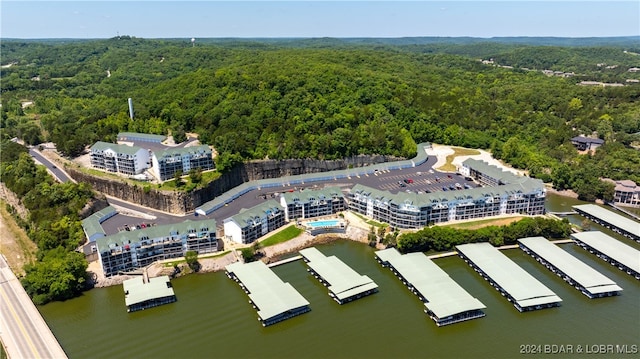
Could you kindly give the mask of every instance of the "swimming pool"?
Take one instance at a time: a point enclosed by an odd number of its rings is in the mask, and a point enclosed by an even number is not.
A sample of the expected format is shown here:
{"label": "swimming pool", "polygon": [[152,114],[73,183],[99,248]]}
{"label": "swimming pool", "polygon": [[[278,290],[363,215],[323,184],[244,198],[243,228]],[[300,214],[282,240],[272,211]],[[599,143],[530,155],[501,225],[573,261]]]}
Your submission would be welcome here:
{"label": "swimming pool", "polygon": [[307,223],[308,226],[313,228],[324,227],[338,227],[339,223],[339,220],[335,219],[333,220],[322,220],[318,221],[308,222]]}

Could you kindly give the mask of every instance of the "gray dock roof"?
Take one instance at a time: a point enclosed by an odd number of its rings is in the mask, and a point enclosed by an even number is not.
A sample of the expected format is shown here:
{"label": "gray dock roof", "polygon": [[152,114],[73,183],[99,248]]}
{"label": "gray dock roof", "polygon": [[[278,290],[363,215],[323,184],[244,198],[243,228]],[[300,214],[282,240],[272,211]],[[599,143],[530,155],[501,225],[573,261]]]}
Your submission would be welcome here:
{"label": "gray dock roof", "polygon": [[636,236],[640,236],[640,223],[639,223],[621,215],[594,204],[585,204],[583,205],[577,205],[573,206],[574,209],[582,211],[605,222],[606,222]]}
{"label": "gray dock roof", "polygon": [[618,262],[633,270],[637,273],[640,273],[640,251],[600,231],[590,231],[571,234],[572,238],[584,243]]}
{"label": "gray dock roof", "polygon": [[388,262],[397,271],[415,288],[426,301],[425,306],[439,318],[445,318],[449,316],[474,310],[479,310],[485,308],[484,304],[464,290],[460,285],[450,278],[448,274],[423,254],[418,252],[401,255],[394,247],[376,252],[376,256],[384,262]]}
{"label": "gray dock roof", "polygon": [[276,274],[261,261],[246,263],[237,262],[227,266],[226,270],[235,275],[249,292],[249,297],[258,309],[258,315],[264,321],[290,310],[310,305],[308,301],[288,283],[283,282]]}
{"label": "gray dock roof", "polygon": [[514,299],[520,307],[526,307],[549,304],[563,301],[556,294],[489,243],[473,243],[455,246],[457,250],[470,260]]}
{"label": "gray dock roof", "polygon": [[615,282],[610,279],[549,241],[542,237],[530,237],[518,239],[520,243],[571,278],[592,294],[614,292],[623,290]]}
{"label": "gray dock roof", "polygon": [[372,290],[378,287],[376,283],[367,276],[359,274],[335,256],[331,256],[327,257],[314,247],[304,249],[298,252],[309,261],[307,265],[311,268],[330,284],[328,288],[339,300],[343,300],[352,296]]}
{"label": "gray dock roof", "polygon": [[129,306],[149,300],[166,297],[174,295],[174,291],[170,284],[170,280],[168,276],[162,276],[153,278],[149,278],[147,283],[144,283],[142,276],[126,280],[123,283],[123,287],[125,294],[125,302],[126,306]]}
{"label": "gray dock roof", "polygon": [[161,142],[165,140],[167,136],[163,135],[159,135],[142,133],[126,132],[122,132],[117,135],[118,140],[145,139],[148,141],[155,142]]}

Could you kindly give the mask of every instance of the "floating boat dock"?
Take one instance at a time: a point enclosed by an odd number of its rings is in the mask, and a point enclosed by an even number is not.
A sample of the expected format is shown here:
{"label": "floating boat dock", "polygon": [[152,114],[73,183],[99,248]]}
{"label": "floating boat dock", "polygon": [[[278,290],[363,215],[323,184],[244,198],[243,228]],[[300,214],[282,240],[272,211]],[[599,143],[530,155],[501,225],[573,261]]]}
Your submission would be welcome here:
{"label": "floating boat dock", "polygon": [[177,300],[172,287],[168,276],[162,276],[153,278],[149,278],[145,275],[123,281],[123,288],[125,295],[125,302],[128,312],[133,312],[171,303]]}
{"label": "floating boat dock", "polygon": [[640,223],[596,205],[592,204],[586,204],[582,205],[576,205],[572,207],[581,215],[615,232],[639,242],[640,242]]}
{"label": "floating boat dock", "polygon": [[237,262],[225,267],[227,276],[237,282],[249,296],[250,302],[257,311],[259,318],[264,327],[293,317],[310,311],[309,302],[288,283],[283,282],[267,265],[260,261],[255,262],[245,263]]}
{"label": "floating boat dock", "polygon": [[425,312],[440,326],[456,323],[486,316],[483,310],[486,306],[468,293],[444,271],[422,253],[410,253],[402,256],[394,247],[376,252],[376,258],[378,262],[387,267],[415,294],[425,303]]}
{"label": "floating boat dock", "polygon": [[328,287],[329,294],[337,303],[342,304],[376,293],[378,290],[378,285],[372,280],[368,276],[359,274],[335,256],[331,256],[327,257],[314,247],[304,249],[299,252],[309,267],[308,271],[312,274],[324,285]]}
{"label": "floating boat dock", "polygon": [[591,299],[618,295],[623,290],[616,283],[591,267],[579,260],[545,238],[541,237],[527,237],[518,240],[520,247],[524,252],[530,255],[540,263]]}
{"label": "floating boat dock", "polygon": [[599,231],[590,231],[571,234],[571,238],[575,241],[577,245],[587,250],[591,253],[617,267],[628,274],[633,276],[640,281],[640,251],[606,234]]}
{"label": "floating boat dock", "polygon": [[461,258],[511,302],[521,312],[553,307],[559,306],[562,299],[497,249],[488,243],[474,243],[455,246]]}

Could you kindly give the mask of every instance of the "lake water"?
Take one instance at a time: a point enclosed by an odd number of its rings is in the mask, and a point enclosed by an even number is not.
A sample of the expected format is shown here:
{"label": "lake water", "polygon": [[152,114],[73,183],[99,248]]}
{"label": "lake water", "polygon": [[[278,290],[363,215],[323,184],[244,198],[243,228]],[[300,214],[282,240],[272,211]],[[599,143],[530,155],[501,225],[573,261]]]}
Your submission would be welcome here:
{"label": "lake water", "polygon": [[[458,257],[438,259],[434,261],[466,290],[485,304],[486,317],[439,328],[423,311],[423,305],[389,270],[380,266],[374,259],[374,249],[359,243],[342,240],[316,247],[326,255],[335,255],[361,274],[366,274],[380,286],[377,294],[340,306],[327,295],[327,289],[308,273],[303,262],[299,261],[273,268],[277,275],[294,286],[310,303],[311,312],[265,328],[258,321],[245,293],[222,273],[191,275],[171,281],[178,299],[175,303],[135,313],[127,313],[121,286],[94,289],[72,300],[47,304],[39,309],[70,358],[165,358],[253,357],[266,358],[427,358],[510,358],[520,356],[521,350],[550,351],[570,348],[574,354],[549,354],[556,358],[566,356],[577,357],[578,347],[602,357],[613,357],[611,350],[632,352],[640,343],[640,285],[637,280],[572,244],[561,245],[563,248],[618,283],[624,290],[621,296],[590,300],[518,249],[503,252],[564,299],[561,307],[525,313],[520,313],[503,297]],[[548,208],[559,211],[581,202],[550,195]],[[636,242],[620,239],[637,248]],[[570,220],[581,222],[579,217]]]}

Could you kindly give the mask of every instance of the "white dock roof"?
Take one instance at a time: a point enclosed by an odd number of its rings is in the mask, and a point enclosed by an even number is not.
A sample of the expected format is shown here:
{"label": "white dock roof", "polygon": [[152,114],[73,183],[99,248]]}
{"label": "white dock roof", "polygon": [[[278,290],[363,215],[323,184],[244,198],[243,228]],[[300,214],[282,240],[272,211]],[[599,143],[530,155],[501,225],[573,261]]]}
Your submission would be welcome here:
{"label": "white dock roof", "polygon": [[125,303],[127,307],[139,303],[158,298],[162,298],[172,296],[174,295],[174,291],[170,284],[170,280],[168,276],[162,276],[153,278],[149,278],[147,283],[144,283],[142,276],[126,280],[123,283],[123,289],[125,293]]}
{"label": "white dock roof", "polygon": [[527,248],[561,271],[583,287],[592,294],[604,293],[618,291],[623,291],[615,282],[610,279],[549,241],[545,238],[541,237],[520,238],[518,241]]}
{"label": "white dock roof", "polygon": [[367,276],[359,274],[335,256],[331,256],[327,257],[314,247],[310,247],[298,252],[309,261],[307,265],[322,277],[326,281],[331,285],[327,288],[339,299],[342,300],[358,294],[363,293],[378,287],[376,283]]}
{"label": "white dock roof", "polygon": [[633,270],[637,273],[640,273],[640,251],[600,231],[590,231],[571,234],[571,237],[589,246],[629,268]]}
{"label": "white dock roof", "polygon": [[310,305],[308,301],[288,283],[283,282],[276,274],[261,261],[246,263],[246,264],[238,262],[227,266],[226,270],[235,275],[249,292],[249,297],[258,309],[258,315],[264,321],[290,310]]}
{"label": "white dock roof", "polygon": [[457,250],[470,260],[497,284],[501,287],[522,307],[527,307],[554,303],[563,301],[556,294],[520,267],[497,249],[488,243],[472,243],[455,246]]}
{"label": "white dock roof", "polygon": [[375,252],[382,261],[387,262],[407,280],[420,294],[426,301],[425,306],[439,318],[445,318],[449,316],[474,310],[479,310],[485,308],[484,304],[469,294],[444,271],[431,260],[421,253],[411,253],[404,255],[399,254],[396,249],[392,248]]}
{"label": "white dock roof", "polygon": [[575,205],[573,208],[584,212],[605,222],[615,226],[623,230],[636,236],[640,236],[640,223],[594,204],[585,204],[583,205]]}

